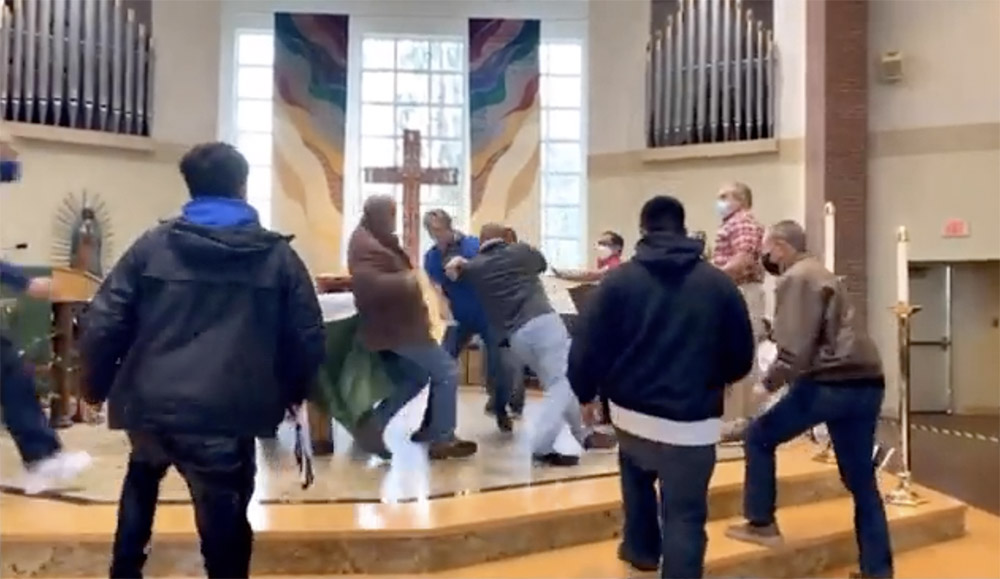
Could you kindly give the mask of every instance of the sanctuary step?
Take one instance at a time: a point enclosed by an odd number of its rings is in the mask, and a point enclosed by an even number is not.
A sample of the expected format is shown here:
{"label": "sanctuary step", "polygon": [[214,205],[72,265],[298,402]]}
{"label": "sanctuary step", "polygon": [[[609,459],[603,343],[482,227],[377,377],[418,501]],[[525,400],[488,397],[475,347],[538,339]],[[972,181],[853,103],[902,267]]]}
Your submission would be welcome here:
{"label": "sanctuary step", "polygon": [[[284,576],[361,575],[386,574],[407,575],[435,573],[442,576],[538,576],[531,563],[521,575],[500,566],[515,561],[555,561],[552,557],[572,555],[572,549],[607,542],[609,562],[614,565],[614,544],[620,528],[621,507],[617,477],[612,476],[402,503],[254,504],[250,514],[257,532],[253,567],[254,575]],[[853,556],[852,511],[833,466],[812,462],[813,447],[787,449],[778,456],[780,519],[789,543],[774,552],[724,539],[722,529],[739,515],[742,489],[742,461],[720,462],[711,486],[710,573],[729,576],[808,576],[830,567],[848,564]],[[115,506],[106,504],[83,504],[5,494],[0,497],[0,547],[4,551],[2,576],[65,577],[94,577],[106,574],[115,520]],[[163,504],[158,511],[147,576],[199,576],[203,574],[190,505]],[[964,531],[965,505],[936,493],[921,490],[930,502],[915,509],[889,509],[896,548],[905,550],[960,536]],[[607,576],[597,568],[580,572],[589,576]]]}

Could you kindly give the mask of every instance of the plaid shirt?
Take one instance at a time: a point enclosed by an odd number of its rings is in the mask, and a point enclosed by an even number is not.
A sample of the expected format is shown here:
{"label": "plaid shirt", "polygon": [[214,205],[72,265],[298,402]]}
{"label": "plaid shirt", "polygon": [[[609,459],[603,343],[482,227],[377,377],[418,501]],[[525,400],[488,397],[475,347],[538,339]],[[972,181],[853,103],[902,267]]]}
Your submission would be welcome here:
{"label": "plaid shirt", "polygon": [[764,229],[748,210],[739,210],[725,219],[717,234],[713,251],[712,262],[717,267],[723,267],[740,253],[748,253],[753,261],[753,265],[746,274],[735,279],[738,286],[749,283],[762,283],[764,279],[764,271],[760,261]]}

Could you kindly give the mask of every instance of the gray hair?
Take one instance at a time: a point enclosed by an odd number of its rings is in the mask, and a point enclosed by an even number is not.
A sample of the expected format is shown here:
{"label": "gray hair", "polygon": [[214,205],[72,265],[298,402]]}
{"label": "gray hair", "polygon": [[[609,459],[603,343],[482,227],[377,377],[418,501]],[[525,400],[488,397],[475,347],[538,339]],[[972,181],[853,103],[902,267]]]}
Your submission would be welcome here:
{"label": "gray hair", "polygon": [[752,208],[753,202],[753,194],[751,188],[743,182],[734,182],[726,185],[723,189],[726,192],[732,194],[734,198],[740,202],[743,207],[748,208]]}
{"label": "gray hair", "polygon": [[802,253],[806,251],[807,247],[807,242],[806,233],[802,225],[793,220],[783,220],[778,222],[771,227],[770,234],[772,238],[784,241],[796,251]]}
{"label": "gray hair", "polygon": [[424,214],[423,221],[424,228],[429,228],[432,223],[436,221],[440,222],[448,228],[449,230],[452,229],[452,217],[443,209],[438,208],[436,209],[431,209]]}

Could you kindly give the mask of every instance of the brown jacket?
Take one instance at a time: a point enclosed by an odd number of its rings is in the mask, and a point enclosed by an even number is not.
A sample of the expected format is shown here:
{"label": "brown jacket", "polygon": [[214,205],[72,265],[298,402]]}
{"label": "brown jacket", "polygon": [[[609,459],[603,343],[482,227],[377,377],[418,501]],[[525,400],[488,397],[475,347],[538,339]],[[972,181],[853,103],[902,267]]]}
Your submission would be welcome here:
{"label": "brown jacket", "polygon": [[782,275],[777,284],[773,333],[779,356],[768,372],[765,382],[775,386],[791,382],[800,377],[819,381],[832,382],[881,377],[883,373],[878,351],[864,329],[859,326],[854,316],[854,308],[844,286],[836,275],[827,270],[819,260],[811,256],[805,256],[795,263]]}
{"label": "brown jacket", "polygon": [[428,312],[416,274],[411,263],[399,244],[389,245],[382,243],[363,225],[355,230],[350,239],[348,249],[348,266],[352,279],[352,288],[360,320],[359,330],[363,344],[370,350],[377,351],[393,349],[398,347],[432,342]]}

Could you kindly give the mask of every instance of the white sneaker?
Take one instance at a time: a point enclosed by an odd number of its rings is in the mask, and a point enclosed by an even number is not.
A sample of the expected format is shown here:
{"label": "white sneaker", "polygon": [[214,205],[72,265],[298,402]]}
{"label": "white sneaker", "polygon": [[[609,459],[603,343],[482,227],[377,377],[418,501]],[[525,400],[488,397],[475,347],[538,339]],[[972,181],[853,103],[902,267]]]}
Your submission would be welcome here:
{"label": "white sneaker", "polygon": [[50,490],[60,483],[73,479],[89,466],[92,461],[91,456],[86,452],[60,452],[53,456],[35,463],[29,467],[24,479],[24,492],[28,495],[36,495]]}

